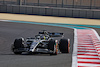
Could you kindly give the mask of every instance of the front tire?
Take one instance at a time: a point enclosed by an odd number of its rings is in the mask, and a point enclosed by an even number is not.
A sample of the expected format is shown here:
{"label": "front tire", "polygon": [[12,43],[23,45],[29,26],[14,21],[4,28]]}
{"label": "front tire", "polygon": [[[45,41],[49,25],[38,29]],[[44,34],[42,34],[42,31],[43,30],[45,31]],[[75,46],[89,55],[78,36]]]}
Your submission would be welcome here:
{"label": "front tire", "polygon": [[[14,54],[22,54],[22,52],[21,51],[18,51],[19,49],[24,48],[24,45],[22,39],[15,39],[14,44],[12,45],[12,50],[14,52]],[[17,51],[16,50],[17,50]]]}
{"label": "front tire", "polygon": [[19,55],[23,53],[21,52],[14,52],[14,54],[18,54]]}

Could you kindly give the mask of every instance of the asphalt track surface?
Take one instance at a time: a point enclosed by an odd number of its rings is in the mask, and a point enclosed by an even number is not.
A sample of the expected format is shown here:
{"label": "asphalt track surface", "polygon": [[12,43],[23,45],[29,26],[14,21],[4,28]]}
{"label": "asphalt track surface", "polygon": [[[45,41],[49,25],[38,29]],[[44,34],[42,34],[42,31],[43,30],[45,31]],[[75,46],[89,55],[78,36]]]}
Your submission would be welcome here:
{"label": "asphalt track surface", "polygon": [[[48,26],[43,25],[27,24],[21,23],[5,22],[0,22],[0,67],[71,67],[72,63],[72,52],[73,48],[72,50],[73,46],[74,30],[72,29],[60,27]],[[37,34],[38,34],[39,31],[44,30],[44,29],[49,31],[52,32],[61,32],[65,34],[65,37],[63,38],[67,38],[71,39],[70,52],[71,53],[65,54],[60,54],[56,56],[51,56],[48,54],[40,54],[32,55],[24,54],[24,53],[21,55],[14,55],[12,51],[11,50],[11,45],[15,38],[23,37],[25,38],[29,37],[33,37]]]}

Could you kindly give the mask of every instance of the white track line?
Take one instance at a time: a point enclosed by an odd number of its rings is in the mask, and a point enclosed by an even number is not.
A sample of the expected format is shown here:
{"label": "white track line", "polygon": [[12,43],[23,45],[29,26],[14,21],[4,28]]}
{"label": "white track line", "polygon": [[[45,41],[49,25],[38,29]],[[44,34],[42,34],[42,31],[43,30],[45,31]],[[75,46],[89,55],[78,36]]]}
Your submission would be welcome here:
{"label": "white track line", "polygon": [[73,49],[72,62],[72,67],[77,67],[77,43],[78,45],[77,40],[77,31],[78,30],[74,29],[74,42]]}
{"label": "white track line", "polygon": [[78,66],[87,66],[91,67],[98,66],[99,67],[100,65],[100,64],[90,64],[92,65],[84,63],[79,63]]}

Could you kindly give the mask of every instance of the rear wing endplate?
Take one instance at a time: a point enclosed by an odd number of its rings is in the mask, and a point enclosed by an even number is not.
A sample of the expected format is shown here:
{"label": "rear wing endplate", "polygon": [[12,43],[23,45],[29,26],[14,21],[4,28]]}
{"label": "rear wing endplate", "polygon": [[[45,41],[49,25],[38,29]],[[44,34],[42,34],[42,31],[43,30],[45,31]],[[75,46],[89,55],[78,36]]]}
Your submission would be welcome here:
{"label": "rear wing endplate", "polygon": [[62,33],[49,33],[49,36],[52,37],[63,37],[65,35]]}

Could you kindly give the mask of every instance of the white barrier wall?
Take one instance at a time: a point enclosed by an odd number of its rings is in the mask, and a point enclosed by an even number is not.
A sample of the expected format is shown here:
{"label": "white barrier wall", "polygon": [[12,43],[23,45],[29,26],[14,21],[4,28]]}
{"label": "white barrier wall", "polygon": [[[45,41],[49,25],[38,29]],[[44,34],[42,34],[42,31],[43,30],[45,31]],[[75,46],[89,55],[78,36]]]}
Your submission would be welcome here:
{"label": "white barrier wall", "polygon": [[72,17],[85,18],[89,18],[100,19],[100,10],[98,9],[99,10],[87,9],[79,9],[65,8],[57,8],[51,7],[53,8],[47,7],[42,7],[36,6],[38,7],[34,6],[25,6],[11,5],[0,5],[0,12],[5,13],[11,13],[20,14],[24,14],[39,15],[54,16],[68,17]]}

